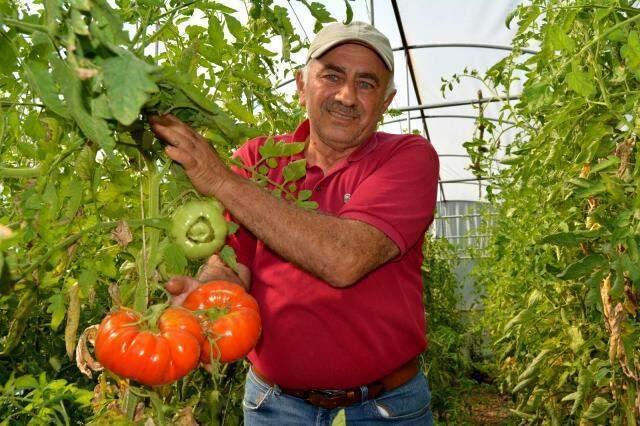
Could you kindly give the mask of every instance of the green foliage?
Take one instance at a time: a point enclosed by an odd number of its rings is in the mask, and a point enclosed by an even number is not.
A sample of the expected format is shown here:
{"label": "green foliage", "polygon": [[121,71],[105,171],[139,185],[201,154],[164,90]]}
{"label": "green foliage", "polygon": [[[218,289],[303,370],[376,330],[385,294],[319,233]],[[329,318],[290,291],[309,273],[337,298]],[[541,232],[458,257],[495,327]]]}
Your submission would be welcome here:
{"label": "green foliage", "polygon": [[472,356],[475,351],[477,332],[464,318],[459,305],[461,296],[459,283],[453,271],[459,261],[454,248],[446,239],[437,239],[427,236],[425,244],[423,266],[424,302],[427,315],[429,348],[424,357],[424,364],[432,392],[432,408],[435,418],[441,421],[456,424],[468,420],[463,396],[467,393],[474,382],[470,377],[473,370]]}
{"label": "green foliage", "polygon": [[[92,414],[93,423],[153,419],[162,424],[192,417],[206,424],[239,422],[242,366],[220,370],[211,375],[197,372],[173,386],[153,391],[120,385],[111,375],[101,374],[97,388],[94,380],[83,376],[67,356],[83,329],[99,322],[114,303],[140,309],[166,298],[160,284],[176,272],[195,276],[199,263],[187,261],[168,234],[171,212],[195,193],[182,169],[168,160],[146,121],[151,114],[172,113],[202,132],[226,161],[242,142],[257,135],[290,132],[304,116],[298,104],[275,91],[273,81],[291,74],[295,66],[288,56],[305,46],[292,27],[286,9],[262,0],[251,0],[248,21],[243,22],[243,14],[215,0],[176,2],[117,0],[42,1],[0,1],[0,232],[0,419],[21,422],[40,412],[42,423],[81,423]],[[301,170],[294,164],[285,193],[309,209],[308,194],[290,187]],[[330,20],[318,2],[303,2],[322,23]],[[235,265],[234,251],[225,246],[221,255],[228,264]],[[267,48],[273,38],[282,40],[282,52],[272,52]],[[87,405],[86,391],[94,395],[94,405]],[[213,410],[213,399],[223,408]],[[23,388],[13,389],[17,380]]]}
{"label": "green foliage", "polygon": [[[520,101],[505,104],[500,112],[501,124],[483,133],[482,151],[470,145],[478,175],[494,175],[489,194],[496,215],[486,222],[491,236],[486,255],[475,270],[476,281],[486,291],[484,325],[493,337],[495,353],[499,356],[502,386],[516,397],[517,407],[513,412],[528,424],[637,424],[640,418],[640,328],[638,310],[640,291],[639,254],[640,205],[638,148],[640,85],[638,70],[640,10],[634,2],[623,0],[592,1],[534,0],[520,6],[510,15],[509,22],[518,24],[511,55],[494,65],[484,76],[467,72],[469,77],[481,79],[492,93],[516,93],[516,84],[525,76]],[[514,142],[505,148],[502,135],[507,128],[513,128]],[[506,157],[498,171],[492,164],[494,157],[505,151]],[[523,55],[520,49],[531,45],[539,46],[539,54]]]}

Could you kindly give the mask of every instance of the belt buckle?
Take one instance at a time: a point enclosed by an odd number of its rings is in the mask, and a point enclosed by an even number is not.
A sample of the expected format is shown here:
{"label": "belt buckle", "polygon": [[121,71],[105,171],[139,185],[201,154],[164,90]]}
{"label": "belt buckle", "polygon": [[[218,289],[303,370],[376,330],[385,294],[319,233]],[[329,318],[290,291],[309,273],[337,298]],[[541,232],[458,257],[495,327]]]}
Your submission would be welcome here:
{"label": "belt buckle", "polygon": [[351,405],[353,402],[349,401],[349,404],[345,404],[346,400],[348,399],[349,393],[343,390],[311,390],[306,400],[313,405],[319,406],[323,408],[330,409]]}

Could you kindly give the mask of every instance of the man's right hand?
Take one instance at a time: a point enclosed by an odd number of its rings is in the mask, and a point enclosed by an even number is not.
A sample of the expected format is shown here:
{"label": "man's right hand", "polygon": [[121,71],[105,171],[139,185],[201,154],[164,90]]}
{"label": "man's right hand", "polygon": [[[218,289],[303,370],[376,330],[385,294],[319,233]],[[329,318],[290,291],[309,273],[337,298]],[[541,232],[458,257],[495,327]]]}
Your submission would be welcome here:
{"label": "man's right hand", "polygon": [[214,280],[223,280],[235,283],[242,286],[247,291],[249,291],[251,274],[248,268],[242,264],[238,264],[238,274],[235,274],[231,269],[227,267],[217,255],[212,255],[204,265],[200,269],[197,278],[193,278],[188,276],[177,276],[173,277],[166,283],[165,287],[172,296],[171,304],[176,305],[181,305],[189,294],[203,283]]}
{"label": "man's right hand", "polygon": [[171,300],[171,305],[182,305],[188,295],[203,283],[191,277],[185,276],[174,276],[165,285],[166,290],[172,295]]}

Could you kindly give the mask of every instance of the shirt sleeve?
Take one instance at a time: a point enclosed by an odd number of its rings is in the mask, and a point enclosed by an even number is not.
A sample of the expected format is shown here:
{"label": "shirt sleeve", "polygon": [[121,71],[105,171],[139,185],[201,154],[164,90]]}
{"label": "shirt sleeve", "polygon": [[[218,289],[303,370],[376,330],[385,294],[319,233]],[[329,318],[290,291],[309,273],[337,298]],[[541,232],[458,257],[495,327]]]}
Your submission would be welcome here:
{"label": "shirt sleeve", "polygon": [[361,183],[338,214],[339,217],[352,219],[364,222],[373,226],[387,235],[398,246],[401,257],[421,238],[434,218],[437,194],[437,185],[439,173],[439,162],[437,154],[431,144],[423,138],[415,137],[404,143],[400,144],[378,168]]}

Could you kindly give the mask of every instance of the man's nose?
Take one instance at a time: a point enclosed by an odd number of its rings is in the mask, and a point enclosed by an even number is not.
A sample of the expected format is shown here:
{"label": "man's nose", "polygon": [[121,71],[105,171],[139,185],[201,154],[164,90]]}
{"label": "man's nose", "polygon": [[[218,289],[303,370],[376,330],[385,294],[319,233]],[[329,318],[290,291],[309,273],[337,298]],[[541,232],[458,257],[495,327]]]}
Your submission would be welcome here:
{"label": "man's nose", "polygon": [[343,105],[348,106],[354,106],[356,103],[356,90],[354,84],[350,82],[345,82],[340,88],[338,92],[335,97],[336,100],[340,101]]}

